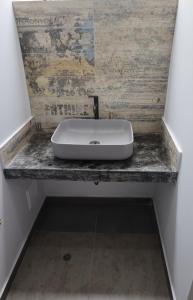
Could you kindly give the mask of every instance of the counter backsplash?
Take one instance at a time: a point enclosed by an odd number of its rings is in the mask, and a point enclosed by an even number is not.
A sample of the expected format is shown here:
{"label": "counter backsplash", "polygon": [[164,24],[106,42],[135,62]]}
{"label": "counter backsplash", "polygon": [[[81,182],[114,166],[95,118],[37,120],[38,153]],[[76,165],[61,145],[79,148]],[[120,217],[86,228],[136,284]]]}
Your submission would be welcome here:
{"label": "counter backsplash", "polygon": [[71,117],[93,117],[92,106],[92,99],[88,99],[88,95],[96,94],[100,97],[100,118],[122,118],[132,120],[134,132],[141,133],[161,132],[161,119],[164,109],[170,57],[177,7],[177,0],[137,0],[133,1],[129,0],[86,0],[82,1],[72,0],[70,1],[25,1],[13,2],[14,9],[23,58],[32,111],[39,126],[46,130],[56,127],[60,120]]}

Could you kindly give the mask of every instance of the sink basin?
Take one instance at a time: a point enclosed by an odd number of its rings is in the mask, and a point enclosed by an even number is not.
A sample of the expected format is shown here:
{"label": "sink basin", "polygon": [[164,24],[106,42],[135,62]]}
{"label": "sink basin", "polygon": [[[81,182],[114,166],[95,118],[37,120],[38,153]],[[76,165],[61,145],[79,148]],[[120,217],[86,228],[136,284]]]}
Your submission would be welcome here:
{"label": "sink basin", "polygon": [[53,147],[54,155],[59,158],[64,159],[91,160],[122,160],[131,156],[133,152],[133,132],[131,122],[124,120],[111,120],[101,119],[97,120],[93,119],[72,119],[68,120],[65,120],[60,123],[56,129],[51,139]]}

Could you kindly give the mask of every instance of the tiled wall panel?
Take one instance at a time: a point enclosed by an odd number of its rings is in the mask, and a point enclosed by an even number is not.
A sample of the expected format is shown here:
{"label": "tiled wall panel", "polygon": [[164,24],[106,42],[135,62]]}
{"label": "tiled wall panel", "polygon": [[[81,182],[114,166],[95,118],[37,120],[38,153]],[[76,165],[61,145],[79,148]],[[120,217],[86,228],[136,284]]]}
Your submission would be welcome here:
{"label": "tiled wall panel", "polygon": [[105,118],[124,118],[132,120],[135,132],[159,132],[164,109],[170,57],[175,21],[177,5],[177,0],[98,0],[75,0],[67,1],[30,1],[14,2],[14,8],[23,57],[32,110],[37,122],[45,129],[53,129],[61,119],[68,117],[93,117],[91,101],[87,96],[93,94],[98,95],[100,100],[100,117]]}

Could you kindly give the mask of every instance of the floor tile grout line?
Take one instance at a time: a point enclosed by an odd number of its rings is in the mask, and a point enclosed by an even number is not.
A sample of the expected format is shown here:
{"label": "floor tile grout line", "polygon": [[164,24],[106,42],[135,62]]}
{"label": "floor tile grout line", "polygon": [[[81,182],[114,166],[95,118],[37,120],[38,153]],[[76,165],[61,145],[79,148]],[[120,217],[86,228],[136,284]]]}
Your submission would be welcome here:
{"label": "floor tile grout line", "polygon": [[88,300],[90,299],[89,291],[90,291],[91,284],[92,274],[93,266],[94,258],[96,243],[96,234],[97,230],[98,216],[96,216],[94,228],[93,237],[92,246],[92,250],[90,264],[89,276],[88,281]]}

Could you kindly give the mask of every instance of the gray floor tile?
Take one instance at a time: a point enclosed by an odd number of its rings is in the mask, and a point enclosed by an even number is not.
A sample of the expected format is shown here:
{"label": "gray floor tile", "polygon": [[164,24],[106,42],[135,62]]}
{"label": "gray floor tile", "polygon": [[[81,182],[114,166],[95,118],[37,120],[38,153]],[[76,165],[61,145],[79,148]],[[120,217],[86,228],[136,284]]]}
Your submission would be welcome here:
{"label": "gray floor tile", "polygon": [[[125,234],[77,233],[45,232],[34,232],[25,256],[16,276],[7,299],[10,300],[73,300],[94,300],[106,299],[127,300],[168,300],[169,296],[160,251],[157,235],[151,234]],[[63,256],[69,253],[71,257],[70,261],[63,261]]]}
{"label": "gray floor tile", "polygon": [[[38,233],[36,232],[33,236],[23,261],[19,269],[7,299],[12,300],[35,299],[39,300],[44,299],[88,299],[88,285],[90,276],[91,260],[93,238],[93,234],[67,233],[45,232]],[[68,261],[64,261],[62,257],[66,254],[70,254],[72,258]]]}
{"label": "gray floor tile", "polygon": [[93,232],[96,220],[97,214],[97,208],[90,206],[76,205],[70,205],[65,203],[65,200],[64,203],[60,202],[55,204],[53,203],[49,204],[45,204],[41,212],[39,219],[37,223],[37,229],[46,230],[66,232]]}
{"label": "gray floor tile", "polygon": [[137,300],[165,300],[169,300],[169,294],[159,247],[159,243],[156,235],[118,234],[97,234],[93,262],[91,279],[89,291],[89,299],[96,300],[102,299]]}
{"label": "gray floor tile", "polygon": [[[138,201],[134,200],[108,199],[93,200],[77,199],[53,199],[47,202],[39,217],[37,225],[30,240],[26,253],[17,273],[7,298],[7,300],[104,300],[170,300],[169,296],[157,232],[154,212],[150,201],[146,199]],[[70,254],[71,259],[67,261],[63,259],[66,254]]]}
{"label": "gray floor tile", "polygon": [[157,230],[153,208],[149,206],[145,205],[124,205],[120,206],[118,205],[113,207],[110,205],[99,209],[97,217],[97,232],[101,233],[105,232],[124,233],[155,233]]}
{"label": "gray floor tile", "polygon": [[151,199],[91,199],[79,198],[81,199],[73,198],[72,199],[66,198],[48,198],[45,203],[42,211],[38,219],[37,229],[66,232],[93,232],[94,230],[96,219],[97,217],[97,232],[138,233],[153,233],[157,232],[156,221]]}

